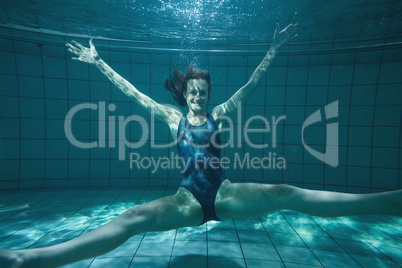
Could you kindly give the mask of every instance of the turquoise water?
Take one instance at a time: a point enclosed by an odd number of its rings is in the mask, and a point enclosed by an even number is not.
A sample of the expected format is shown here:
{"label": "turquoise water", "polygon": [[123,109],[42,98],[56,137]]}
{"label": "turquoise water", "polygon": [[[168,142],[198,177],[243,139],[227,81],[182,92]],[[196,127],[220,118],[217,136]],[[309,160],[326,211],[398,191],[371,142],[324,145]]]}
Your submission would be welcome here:
{"label": "turquoise water", "polygon": [[33,0],[28,3],[6,0],[0,4],[2,14],[0,22],[8,24],[30,27],[70,34],[88,34],[105,37],[123,38],[128,40],[177,43],[183,41],[208,44],[215,41],[222,44],[233,43],[237,45],[242,44],[256,44],[269,42],[275,22],[283,24],[298,22],[302,28],[299,32],[298,42],[335,42],[348,40],[361,41],[377,41],[399,37],[402,20],[400,14],[402,7],[401,2],[392,0],[374,1],[357,0],[352,2],[345,0],[335,2],[325,1],[305,1],[257,0],[251,1],[229,0],[212,0],[184,1],[178,2],[166,0],[129,0],[115,1],[111,0],[93,1],[88,0],[80,2],[75,0],[42,2]]}
{"label": "turquoise water", "polygon": [[[299,23],[298,36],[280,51],[262,84],[234,117],[234,129],[221,135],[224,142],[232,142],[233,146],[222,149],[222,156],[230,160],[226,175],[233,182],[285,183],[306,188],[345,192],[364,193],[400,189],[402,184],[402,33],[402,1],[302,1],[210,1],[174,2],[168,1],[134,1],[127,1],[54,1],[1,1],[0,6],[0,170],[0,248],[22,248],[42,246],[71,239],[108,221],[129,207],[175,192],[182,178],[177,167],[137,166],[129,161],[133,153],[145,160],[169,158],[177,154],[176,147],[154,148],[172,142],[167,127],[139,109],[92,66],[72,60],[64,44],[74,39],[86,45],[91,37],[102,58],[141,91],[161,103],[175,105],[162,83],[177,68],[185,72],[189,62],[210,72],[213,86],[208,110],[226,100],[245,83],[265,54],[277,21],[283,26],[292,22]],[[188,262],[200,261],[200,267],[220,266],[224,263],[240,267],[293,266],[401,267],[401,218],[374,216],[322,219],[288,211],[281,211],[256,218],[213,223],[189,229],[136,236],[112,254],[79,263],[77,267],[96,266],[104,267],[109,260],[124,267],[138,263],[154,266],[188,267]],[[249,133],[247,142],[243,131],[253,115],[267,118],[271,131]],[[240,166],[247,157],[266,160],[264,167]],[[333,162],[315,157],[331,149],[335,148]],[[126,119],[134,115],[141,119],[119,128],[119,117]],[[322,118],[304,129],[302,124],[317,112]],[[82,143],[97,143],[94,148],[78,148],[71,137]],[[261,120],[250,121],[248,128],[261,129],[265,126]],[[124,142],[145,143],[135,149],[124,146]],[[66,116],[80,105],[88,105],[71,117]],[[71,122],[72,133],[66,132],[65,121]],[[142,136],[143,122],[150,135]],[[329,139],[328,133],[337,133],[337,139]],[[253,145],[269,145],[261,150]],[[277,164],[283,160],[286,166]]]}
{"label": "turquoise water", "polygon": [[[228,267],[305,267],[338,267],[342,265],[348,267],[401,267],[402,257],[400,248],[402,235],[401,218],[386,216],[377,216],[326,218],[313,217],[289,211],[281,211],[263,216],[219,222],[209,222],[202,226],[155,233],[145,233],[137,235],[115,250],[105,255],[63,267]],[[101,189],[24,190],[7,192],[3,191],[0,199],[3,205],[0,214],[1,225],[0,234],[0,247],[17,249],[44,246],[66,241],[96,228],[123,212],[135,204],[141,204],[156,198],[175,193],[175,189],[171,188],[166,189],[160,188],[147,189],[141,188],[120,189],[100,188]]]}

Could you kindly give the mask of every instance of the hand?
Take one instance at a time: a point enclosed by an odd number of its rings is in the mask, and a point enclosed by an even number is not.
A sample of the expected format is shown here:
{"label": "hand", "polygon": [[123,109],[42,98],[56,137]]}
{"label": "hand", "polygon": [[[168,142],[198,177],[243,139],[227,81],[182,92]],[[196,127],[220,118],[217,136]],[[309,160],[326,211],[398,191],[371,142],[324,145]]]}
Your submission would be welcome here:
{"label": "hand", "polygon": [[277,26],[275,31],[274,34],[272,45],[276,47],[279,47],[286,43],[290,40],[297,36],[295,33],[297,29],[297,24],[289,24],[286,28],[281,31],[280,30],[280,26],[277,22]]}
{"label": "hand", "polygon": [[72,59],[93,64],[99,59],[99,57],[94,45],[93,44],[93,39],[90,39],[89,44],[90,44],[90,48],[85,47],[73,40],[71,43],[73,44],[67,43],[66,46],[67,46],[69,51],[74,54],[78,56],[79,57],[73,57]]}

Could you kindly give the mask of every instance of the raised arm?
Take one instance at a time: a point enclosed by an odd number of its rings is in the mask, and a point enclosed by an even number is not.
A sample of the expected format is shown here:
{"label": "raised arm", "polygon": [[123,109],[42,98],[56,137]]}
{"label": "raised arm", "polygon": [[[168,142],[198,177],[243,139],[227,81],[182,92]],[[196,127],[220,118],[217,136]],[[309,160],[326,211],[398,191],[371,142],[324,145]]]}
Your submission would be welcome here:
{"label": "raised arm", "polygon": [[[93,44],[92,38],[89,42],[90,46],[89,48],[83,46],[76,41],[72,41],[72,44],[67,43],[68,50],[79,57],[73,57],[73,59],[93,64],[116,86],[124,93],[130,97],[149,112],[153,112],[157,118],[168,124],[171,130],[177,130],[177,126],[182,115],[181,112],[171,107],[159,104],[149,97],[139,91],[130,83],[116,72],[100,58]],[[175,137],[175,132],[171,134]]]}
{"label": "raised arm", "polygon": [[277,27],[274,33],[273,41],[267,53],[262,61],[253,73],[246,84],[242,87],[230,98],[225,102],[219,105],[213,109],[213,113],[214,119],[219,119],[220,116],[227,116],[236,110],[241,103],[245,102],[248,98],[258,87],[265,76],[268,68],[275,56],[279,48],[288,41],[296,36],[295,31],[296,33],[297,24],[291,24],[281,31],[278,23]]}

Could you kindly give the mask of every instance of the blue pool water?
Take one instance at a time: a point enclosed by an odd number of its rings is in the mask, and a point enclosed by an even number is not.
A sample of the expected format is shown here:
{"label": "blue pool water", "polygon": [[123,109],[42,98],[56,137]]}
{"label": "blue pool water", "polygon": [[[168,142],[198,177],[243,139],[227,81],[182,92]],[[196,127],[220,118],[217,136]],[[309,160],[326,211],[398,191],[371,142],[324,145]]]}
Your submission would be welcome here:
{"label": "blue pool water", "polygon": [[[295,1],[264,0],[256,1],[201,0],[177,3],[165,0],[85,1],[5,1],[0,4],[0,248],[14,249],[44,246],[68,240],[97,227],[131,207],[175,192],[181,181],[180,171],[173,163],[176,147],[155,148],[172,142],[168,127],[145,112],[118,90],[95,67],[73,60],[64,43],[76,40],[86,45],[92,37],[101,58],[144,93],[158,102],[177,106],[162,84],[175,68],[185,71],[190,63],[211,73],[212,89],[208,110],[225,101],[246,82],[265,54],[271,41],[275,24],[299,23],[298,36],[279,52],[262,84],[233,118],[233,128],[222,135],[223,141],[233,144],[221,150],[230,163],[225,175],[233,182],[284,183],[306,188],[355,193],[369,193],[402,188],[402,1]],[[134,237],[114,252],[70,266],[75,267],[147,267],[223,267],[304,267],[400,267],[402,263],[402,218],[381,215],[323,219],[286,210],[258,217],[234,220],[160,233],[147,233]],[[256,115],[266,118],[270,131],[244,133],[245,129],[263,129],[267,125],[261,120],[249,120]],[[241,166],[253,158],[265,161],[255,166]],[[157,166],[152,160],[168,161],[170,166]],[[314,115],[321,117],[308,126],[304,123]],[[130,116],[137,116],[131,123],[123,124]],[[77,146],[77,142],[94,146],[89,148]],[[268,145],[260,149],[254,145]],[[128,144],[139,146],[130,149]]]}
{"label": "blue pool water", "polygon": [[[369,216],[333,218],[319,218],[289,211],[282,211],[257,217],[216,222],[209,222],[202,226],[155,233],[144,233],[133,237],[120,247],[108,254],[69,265],[63,267],[234,267],[337,267],[341,266],[352,267],[398,267],[402,264],[401,245],[401,218],[388,216]],[[127,189],[119,188],[102,188],[25,190],[2,192],[0,200],[4,205],[0,214],[1,226],[0,232],[1,248],[15,249],[46,246],[66,241],[96,228],[112,219],[135,204],[141,204],[150,200],[175,193],[173,188],[136,188]]]}

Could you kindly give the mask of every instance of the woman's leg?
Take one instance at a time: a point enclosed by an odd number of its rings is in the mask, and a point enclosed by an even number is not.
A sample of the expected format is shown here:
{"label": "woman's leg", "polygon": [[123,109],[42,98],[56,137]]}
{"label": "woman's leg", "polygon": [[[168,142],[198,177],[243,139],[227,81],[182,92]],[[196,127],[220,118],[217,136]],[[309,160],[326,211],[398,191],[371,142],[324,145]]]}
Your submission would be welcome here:
{"label": "woman's leg", "polygon": [[402,216],[402,190],[387,192],[367,194],[352,194],[324,191],[309,190],[287,185],[272,185],[249,183],[236,183],[224,182],[219,191],[215,203],[216,212],[218,217],[224,220],[231,218],[260,215],[282,209],[294,210],[299,212],[322,217],[332,217],[367,214],[385,214]]}
{"label": "woman's leg", "polygon": [[198,202],[187,189],[180,188],[176,195],[161,198],[133,208],[127,211],[117,218],[96,230],[87,233],[70,241],[56,245],[43,248],[33,249],[18,251],[4,251],[0,252],[0,267],[54,267],[100,255],[109,252],[122,244],[132,236],[142,232],[153,231],[162,231],[181,227],[198,225],[203,220],[203,213],[201,207]]}

